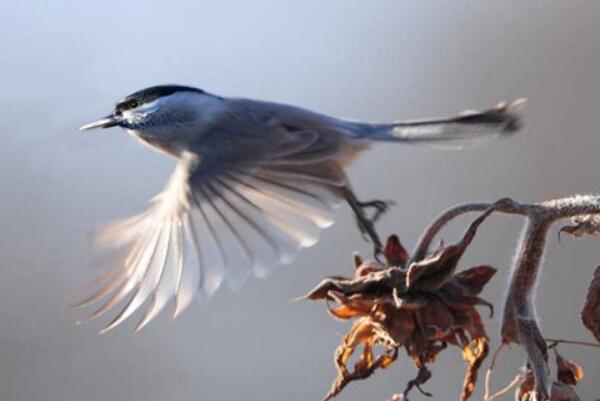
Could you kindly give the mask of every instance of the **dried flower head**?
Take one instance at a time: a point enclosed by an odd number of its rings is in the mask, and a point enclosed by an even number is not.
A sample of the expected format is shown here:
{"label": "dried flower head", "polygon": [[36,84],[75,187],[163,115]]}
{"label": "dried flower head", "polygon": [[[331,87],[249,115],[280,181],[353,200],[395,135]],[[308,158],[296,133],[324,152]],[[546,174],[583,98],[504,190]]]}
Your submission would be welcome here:
{"label": "dried flower head", "polygon": [[[389,367],[396,359],[400,348],[404,348],[419,370],[417,376],[409,382],[402,396],[406,397],[409,391],[415,387],[427,395],[421,387],[432,376],[426,365],[434,362],[437,354],[449,345],[460,347],[468,366],[460,400],[467,400],[473,391],[479,367],[488,353],[488,338],[481,318],[475,306],[479,305],[492,306],[478,295],[497,270],[489,266],[477,266],[455,274],[459,260],[475,236],[477,228],[492,211],[488,210],[476,219],[469,227],[460,241],[455,244],[443,247],[417,260],[409,260],[408,254],[395,235],[390,237],[385,248],[386,266],[355,257],[355,273],[353,278],[332,277],[324,280],[304,298],[311,300],[325,300],[331,315],[341,319],[356,319],[350,330],[342,340],[335,353],[338,375],[325,399],[335,397],[350,381],[368,378],[376,369]],[[362,345],[362,351],[351,372],[346,365],[354,353]]]}

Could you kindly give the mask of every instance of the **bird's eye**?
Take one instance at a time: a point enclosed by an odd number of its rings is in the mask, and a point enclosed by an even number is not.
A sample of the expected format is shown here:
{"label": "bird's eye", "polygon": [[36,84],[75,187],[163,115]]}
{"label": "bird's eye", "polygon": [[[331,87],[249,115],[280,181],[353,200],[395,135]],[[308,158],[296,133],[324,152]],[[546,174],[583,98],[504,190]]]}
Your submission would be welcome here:
{"label": "bird's eye", "polygon": [[138,107],[139,104],[138,103],[136,100],[131,100],[128,105],[130,109],[131,108],[135,108]]}

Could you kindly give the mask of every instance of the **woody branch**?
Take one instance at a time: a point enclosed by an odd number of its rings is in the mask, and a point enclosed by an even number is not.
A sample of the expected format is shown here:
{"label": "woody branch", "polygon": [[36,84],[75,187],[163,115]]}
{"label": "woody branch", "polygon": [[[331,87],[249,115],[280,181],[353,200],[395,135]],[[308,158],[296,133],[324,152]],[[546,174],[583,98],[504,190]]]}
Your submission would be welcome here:
{"label": "woody branch", "polygon": [[538,325],[535,313],[534,291],[537,281],[538,272],[541,265],[548,230],[555,221],[565,218],[600,213],[600,196],[584,195],[576,195],[535,204],[522,204],[507,198],[502,199],[494,203],[473,203],[456,206],[441,214],[424,232],[413,253],[413,259],[417,260],[427,254],[433,240],[443,227],[452,220],[466,213],[483,211],[491,207],[497,212],[524,216],[527,220],[523,235],[517,247],[515,264],[511,273],[509,287],[504,304],[504,313],[501,332],[503,343],[519,343],[524,347],[535,379],[538,400],[548,400],[547,346]]}

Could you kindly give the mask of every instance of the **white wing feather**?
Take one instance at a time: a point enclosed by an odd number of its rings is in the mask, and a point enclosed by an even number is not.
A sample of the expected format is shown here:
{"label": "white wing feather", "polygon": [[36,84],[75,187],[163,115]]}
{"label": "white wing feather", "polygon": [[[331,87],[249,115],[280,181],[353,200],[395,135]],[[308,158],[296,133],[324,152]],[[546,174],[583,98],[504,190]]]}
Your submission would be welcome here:
{"label": "white wing feather", "polygon": [[[121,305],[116,315],[100,332],[114,328],[140,309],[145,311],[135,330],[143,328],[174,299],[174,318],[185,310],[197,293],[210,298],[225,281],[233,290],[239,288],[251,274],[265,278],[279,265],[291,262],[301,248],[310,247],[317,242],[320,230],[333,224],[333,209],[339,202],[339,188],[347,183],[338,163],[326,159],[327,149],[312,136],[302,133],[304,139],[288,149],[283,148],[275,157],[254,166],[237,165],[209,174],[203,173],[197,156],[190,154],[180,160],[164,191],[153,199],[153,204],[146,212],[108,227],[99,234],[98,242],[120,251],[117,264],[94,283],[92,294],[76,306],[103,303],[83,321],[95,320]],[[312,144],[317,148],[306,152]]]}

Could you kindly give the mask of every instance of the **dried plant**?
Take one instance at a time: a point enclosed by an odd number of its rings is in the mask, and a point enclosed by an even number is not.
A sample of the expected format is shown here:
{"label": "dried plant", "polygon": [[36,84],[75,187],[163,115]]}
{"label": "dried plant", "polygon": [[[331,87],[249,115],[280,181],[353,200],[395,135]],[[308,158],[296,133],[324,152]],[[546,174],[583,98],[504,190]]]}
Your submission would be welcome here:
{"label": "dried plant", "polygon": [[[575,390],[574,386],[584,377],[583,369],[578,364],[572,361],[568,361],[561,356],[555,348],[555,356],[556,378],[551,387],[550,398],[551,401],[581,401]],[[534,392],[535,384],[535,380],[533,375],[531,369],[527,369],[520,386],[517,390],[515,396],[515,401],[534,401],[536,396]]]}
{"label": "dried plant", "polygon": [[[565,360],[555,349],[560,343],[599,346],[582,342],[545,339],[541,333],[534,310],[534,291],[549,229],[554,222],[566,218],[572,218],[572,224],[563,226],[559,232],[576,236],[597,235],[600,231],[600,196],[576,196],[534,204],[522,204],[506,198],[493,203],[472,203],[451,208],[436,219],[425,231],[410,257],[395,235],[389,238],[384,252],[385,263],[365,261],[355,254],[354,278],[331,277],[324,280],[304,298],[310,300],[324,300],[333,316],[340,319],[355,319],[354,323],[334,353],[338,374],[325,398],[329,399],[340,393],[350,381],[367,378],[380,368],[387,368],[396,360],[400,349],[404,348],[418,368],[418,375],[408,382],[402,394],[393,396],[391,400],[406,399],[413,387],[429,396],[421,386],[433,376],[427,365],[434,363],[438,353],[450,345],[460,347],[468,367],[460,400],[467,400],[474,390],[478,371],[489,351],[489,340],[476,305],[487,306],[493,314],[493,306],[478,296],[497,270],[489,266],[477,266],[455,273],[461,257],[474,238],[478,228],[489,215],[496,212],[524,216],[527,221],[523,235],[517,247],[515,265],[511,272],[504,308],[501,333],[502,343],[495,353],[486,375],[485,401],[493,401],[517,386],[515,397],[517,401],[578,400],[574,387],[583,375],[583,369],[574,362]],[[527,356],[525,373],[518,373],[508,387],[490,395],[491,376],[497,356],[505,344],[521,344]],[[470,224],[458,243],[431,250],[431,244],[445,225],[455,218],[469,212],[482,213]],[[600,267],[596,270],[582,314],[583,324],[600,340]],[[551,348],[555,351],[556,379],[551,381],[548,353]],[[360,346],[362,350],[352,370],[347,367],[351,358]]]}
{"label": "dried plant", "polygon": [[600,342],[600,266],[596,268],[593,281],[590,286],[585,304],[581,314],[583,323],[594,335],[596,339]]}

